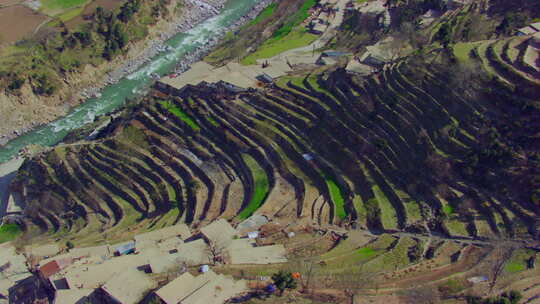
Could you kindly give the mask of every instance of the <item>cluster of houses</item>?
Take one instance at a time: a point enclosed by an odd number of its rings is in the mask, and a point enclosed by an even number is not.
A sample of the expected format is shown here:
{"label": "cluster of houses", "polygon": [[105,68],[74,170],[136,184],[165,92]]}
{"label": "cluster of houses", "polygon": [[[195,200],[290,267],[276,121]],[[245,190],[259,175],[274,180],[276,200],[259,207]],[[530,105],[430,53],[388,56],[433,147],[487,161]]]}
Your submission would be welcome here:
{"label": "cluster of houses", "polygon": [[[194,303],[223,303],[232,297],[249,291],[245,281],[214,273],[209,265],[224,264],[265,264],[286,262],[286,251],[283,245],[257,246],[258,230],[250,231],[242,230],[243,225],[235,229],[225,219],[220,219],[202,228],[194,234],[184,223],[137,235],[134,239],[120,244],[71,249],[67,252],[61,254],[58,245],[48,245],[35,248],[25,248],[25,255],[17,254],[13,246],[7,245],[0,249],[0,262],[8,261],[6,265],[0,265],[0,298],[9,296],[19,282],[32,277],[43,282],[54,294],[54,304],[93,303],[133,304],[152,298],[153,303],[181,304]],[[35,275],[29,271],[27,265],[34,263]],[[178,277],[167,283],[162,278]],[[198,273],[194,273],[193,269],[198,269]]]}
{"label": "cluster of houses", "polygon": [[324,33],[328,27],[331,19],[335,17],[336,11],[335,5],[337,4],[338,0],[321,0],[316,7],[313,8],[310,15],[304,22],[307,28],[311,33],[315,34],[320,35]]}

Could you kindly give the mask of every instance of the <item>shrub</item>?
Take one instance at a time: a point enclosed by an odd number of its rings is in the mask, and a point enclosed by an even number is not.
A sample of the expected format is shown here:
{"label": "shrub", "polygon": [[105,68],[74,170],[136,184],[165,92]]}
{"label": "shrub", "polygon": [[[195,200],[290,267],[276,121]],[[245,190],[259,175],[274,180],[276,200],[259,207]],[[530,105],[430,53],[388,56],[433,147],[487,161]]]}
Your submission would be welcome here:
{"label": "shrub", "polygon": [[8,86],[8,90],[10,91],[14,91],[19,90],[22,86],[26,80],[16,77],[12,79]]}
{"label": "shrub", "polygon": [[504,293],[497,297],[491,297],[482,299],[482,298],[474,296],[467,296],[466,298],[467,304],[518,304],[522,297],[521,293],[517,291],[513,290],[512,291]]}
{"label": "shrub", "polygon": [[294,289],[297,287],[297,283],[295,279],[293,277],[291,272],[279,271],[279,272],[272,275],[272,279],[277,288],[281,291],[279,292],[282,293],[287,289]]}

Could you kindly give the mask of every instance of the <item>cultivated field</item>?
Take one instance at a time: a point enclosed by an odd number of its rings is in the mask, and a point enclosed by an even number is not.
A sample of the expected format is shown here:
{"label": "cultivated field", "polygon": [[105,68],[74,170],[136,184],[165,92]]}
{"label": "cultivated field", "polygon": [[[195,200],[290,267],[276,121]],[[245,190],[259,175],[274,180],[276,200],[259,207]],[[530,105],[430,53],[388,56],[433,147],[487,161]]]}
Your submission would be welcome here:
{"label": "cultivated field", "polygon": [[[539,72],[532,69],[529,56],[532,45],[522,36],[440,46],[438,42],[410,56],[397,59],[366,77],[346,71],[340,61],[333,66],[298,69],[268,84],[258,83],[258,88],[244,90],[225,83],[202,83],[181,88],[159,83],[140,102],[132,104],[94,139],[63,144],[32,157],[22,167],[12,189],[25,197],[25,224],[28,234],[67,239],[78,245],[123,240],[133,234],[183,222],[197,229],[220,217],[237,224],[254,214],[266,216],[273,221],[260,231],[264,237],[259,242],[286,246],[289,262],[275,265],[225,265],[216,271],[257,282],[281,269],[302,273],[301,296],[317,303],[346,303],[352,296],[360,303],[431,303],[427,299],[444,298],[449,303],[463,303],[465,294],[485,295],[493,290],[516,289],[525,293],[524,303],[533,303],[540,294],[536,262],[540,209],[537,200],[535,169],[538,165]],[[310,43],[312,36],[299,28],[300,15],[281,23],[279,28],[243,60],[245,64],[284,52],[292,40],[300,46]],[[443,22],[461,28],[464,18],[458,11],[444,16],[441,22],[426,28],[430,37],[436,36]],[[280,8],[271,6],[251,26],[262,24]],[[210,56],[210,61],[221,62],[231,54],[221,48]],[[84,139],[88,129],[77,136]],[[297,14],[307,13],[308,5]]]}
{"label": "cultivated field", "polygon": [[114,0],[110,1],[104,0],[41,0],[39,8],[33,9],[28,6],[23,5],[21,0],[0,0],[0,46],[12,44],[24,38],[30,38],[41,28],[45,26],[52,27],[58,26],[60,21],[65,22],[69,29],[75,29],[81,24],[85,22],[84,16],[92,15],[97,7],[101,7],[107,10],[112,10],[118,7],[126,1],[122,0]]}
{"label": "cultivated field", "polygon": [[13,43],[19,40],[26,38],[31,37],[38,26],[48,19],[45,15],[38,13],[27,7],[22,5],[11,5],[13,6],[1,7],[0,10],[0,45]]}

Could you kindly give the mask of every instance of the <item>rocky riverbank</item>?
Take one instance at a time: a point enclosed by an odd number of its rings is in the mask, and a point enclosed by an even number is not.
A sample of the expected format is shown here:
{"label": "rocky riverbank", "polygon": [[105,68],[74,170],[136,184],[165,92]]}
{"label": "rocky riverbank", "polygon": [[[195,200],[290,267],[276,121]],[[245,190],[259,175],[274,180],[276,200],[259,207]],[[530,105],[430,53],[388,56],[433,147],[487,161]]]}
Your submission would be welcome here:
{"label": "rocky riverbank", "polygon": [[165,43],[175,35],[189,30],[201,22],[218,14],[222,10],[226,0],[186,0],[182,15],[177,20],[170,23],[156,35],[141,52],[137,54],[134,58],[130,58],[124,61],[119,67],[108,73],[102,81],[96,85],[82,91],[80,97],[84,99],[99,96],[101,89],[106,86],[117,82],[124,77],[134,72],[143,65],[149,62],[154,57],[160,53],[172,51]]}
{"label": "rocky riverbank", "polygon": [[215,36],[202,46],[198,48],[194,51],[186,55],[183,60],[178,62],[176,66],[175,73],[180,74],[188,70],[191,65],[192,64],[200,60],[209,54],[212,50],[223,38],[228,32],[235,31],[249,21],[253,20],[260,12],[275,0],[261,0],[252,10],[230,26],[225,28],[220,29],[215,32]]}
{"label": "rocky riverbank", "polygon": [[[64,92],[51,101],[43,103],[40,99],[32,95],[31,90],[16,100],[4,94],[0,94],[0,99],[5,99],[2,104],[6,103],[14,111],[19,113],[6,121],[4,125],[0,126],[0,146],[4,145],[11,140],[60,117],[67,114],[68,109],[76,106],[82,103],[88,98],[100,96],[100,91],[106,86],[117,82],[124,77],[134,72],[143,65],[151,61],[158,53],[170,51],[165,42],[176,34],[190,30],[196,25],[218,14],[223,8],[226,0],[187,0],[181,12],[174,20],[163,21],[160,25],[150,29],[149,39],[131,46],[130,52],[122,58],[118,58],[112,62],[102,67],[89,67],[80,75],[75,75],[66,81],[68,85]],[[185,56],[177,65],[176,72],[186,71],[190,64],[199,60],[210,52],[211,48],[216,45],[225,34],[236,29],[243,24],[257,16],[272,0],[262,0],[243,17],[238,19],[232,26],[219,29],[211,41]],[[112,71],[106,73],[104,72],[112,67]]]}

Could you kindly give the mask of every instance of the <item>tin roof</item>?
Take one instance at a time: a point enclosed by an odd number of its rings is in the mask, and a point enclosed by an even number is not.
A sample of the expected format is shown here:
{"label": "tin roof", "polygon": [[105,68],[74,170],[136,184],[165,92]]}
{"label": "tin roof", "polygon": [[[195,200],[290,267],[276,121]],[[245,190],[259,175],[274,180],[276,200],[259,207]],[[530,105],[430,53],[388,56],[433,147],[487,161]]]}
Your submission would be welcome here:
{"label": "tin roof", "polygon": [[135,249],[135,242],[131,241],[120,245],[115,248],[115,251],[119,253],[119,254],[123,254],[133,250]]}
{"label": "tin roof", "polygon": [[56,260],[52,261],[51,261],[40,267],[39,270],[41,274],[44,278],[48,278],[52,276],[61,270],[61,268],[59,264]]}

